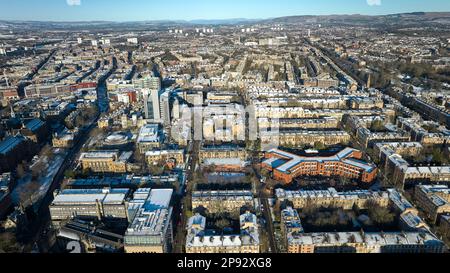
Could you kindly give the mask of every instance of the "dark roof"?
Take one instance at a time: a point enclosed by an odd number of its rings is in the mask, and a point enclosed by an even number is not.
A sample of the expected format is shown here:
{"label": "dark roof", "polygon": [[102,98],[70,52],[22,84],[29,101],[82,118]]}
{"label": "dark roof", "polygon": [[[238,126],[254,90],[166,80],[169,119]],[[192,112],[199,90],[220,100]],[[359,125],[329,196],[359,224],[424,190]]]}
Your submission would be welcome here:
{"label": "dark roof", "polygon": [[38,119],[34,119],[29,121],[25,124],[25,126],[26,128],[33,132],[39,129],[45,124],[42,120]]}
{"label": "dark roof", "polygon": [[25,137],[21,136],[23,135],[17,135],[19,136],[9,137],[0,143],[0,154],[6,154],[16,147],[16,146],[24,141],[25,141]]}

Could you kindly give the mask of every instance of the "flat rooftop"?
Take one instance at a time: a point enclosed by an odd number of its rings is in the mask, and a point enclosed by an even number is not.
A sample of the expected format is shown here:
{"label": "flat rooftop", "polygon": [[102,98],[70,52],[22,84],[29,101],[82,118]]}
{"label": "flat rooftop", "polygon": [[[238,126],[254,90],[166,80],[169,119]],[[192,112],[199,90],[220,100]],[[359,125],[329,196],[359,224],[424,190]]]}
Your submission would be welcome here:
{"label": "flat rooftop", "polygon": [[173,191],[172,189],[139,189],[134,196],[134,200],[131,200],[128,210],[130,214],[134,215],[125,235],[125,242],[127,242],[127,236],[161,236],[160,240],[153,243],[157,244],[164,240],[165,233],[168,227],[173,209],[170,206],[170,202],[172,197]]}
{"label": "flat rooftop", "polygon": [[91,152],[82,153],[79,160],[86,159],[102,159],[117,158],[119,153],[118,151],[95,151]]}
{"label": "flat rooftop", "polygon": [[142,127],[141,127],[137,140],[138,143],[147,142],[158,142],[159,140],[159,126],[156,124],[148,124]]}
{"label": "flat rooftop", "polygon": [[76,189],[69,189],[61,191],[57,194],[52,203],[52,205],[59,205],[82,204],[90,204],[98,202],[105,203],[116,203],[120,204],[125,202],[125,200],[129,193],[130,189]]}

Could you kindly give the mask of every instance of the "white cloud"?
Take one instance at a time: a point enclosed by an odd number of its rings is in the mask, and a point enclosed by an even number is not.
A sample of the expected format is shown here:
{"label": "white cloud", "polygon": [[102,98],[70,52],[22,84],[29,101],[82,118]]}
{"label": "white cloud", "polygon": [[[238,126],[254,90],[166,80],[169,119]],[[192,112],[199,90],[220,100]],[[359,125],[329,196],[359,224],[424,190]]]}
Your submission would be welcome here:
{"label": "white cloud", "polygon": [[81,5],[81,0],[66,0],[67,4],[70,6],[77,6]]}
{"label": "white cloud", "polygon": [[381,0],[367,0],[367,4],[370,6],[380,6],[382,4]]}

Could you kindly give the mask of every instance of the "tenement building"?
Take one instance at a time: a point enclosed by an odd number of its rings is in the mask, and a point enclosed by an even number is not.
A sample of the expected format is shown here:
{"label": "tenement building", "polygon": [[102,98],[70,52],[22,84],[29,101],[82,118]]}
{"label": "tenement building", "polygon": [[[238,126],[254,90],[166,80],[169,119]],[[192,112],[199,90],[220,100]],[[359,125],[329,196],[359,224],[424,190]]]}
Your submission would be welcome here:
{"label": "tenement building", "polygon": [[435,224],[441,215],[450,213],[450,188],[446,185],[417,185],[414,191],[414,197],[416,201],[418,207],[425,212],[427,218],[431,220]]}
{"label": "tenement building", "polygon": [[266,131],[260,132],[260,136],[261,142],[265,144],[274,143],[278,143],[283,146],[293,146],[312,145],[317,142],[320,142],[326,145],[345,144],[349,142],[351,137],[347,132],[343,131],[319,131],[299,130],[295,129],[283,130],[285,129],[277,131]]}
{"label": "tenement building", "polygon": [[386,186],[394,186],[398,188],[403,188],[410,185],[416,185],[422,183],[442,183],[450,181],[450,166],[442,166],[414,165],[402,157],[405,156],[413,157],[423,152],[423,146],[417,142],[393,142],[391,143],[380,143],[376,145],[374,150],[379,158],[381,168],[383,169],[384,177],[383,184]]}
{"label": "tenement building", "polygon": [[167,163],[170,162],[174,164],[176,166],[180,166],[185,163],[184,162],[184,151],[182,150],[159,150],[155,151],[147,151],[145,154],[146,161],[148,165],[152,165],[157,164],[161,162]]}
{"label": "tenement building", "polygon": [[199,150],[199,158],[200,162],[204,161],[205,159],[218,158],[238,158],[242,160],[246,160],[247,156],[246,150],[237,146],[225,145],[221,145],[223,146],[206,146]]}
{"label": "tenement building", "polygon": [[282,202],[286,200],[292,202],[294,208],[301,209],[310,205],[320,207],[329,207],[347,209],[345,210],[352,209],[355,205],[360,209],[367,209],[369,205],[375,203],[382,207],[387,207],[390,201],[388,192],[380,192],[365,190],[361,190],[341,192],[336,191],[333,187],[326,190],[308,190],[288,191],[281,189],[276,189],[276,196],[279,201]]}
{"label": "tenement building", "polygon": [[202,207],[206,209],[211,213],[222,211],[231,211],[238,210],[245,206],[254,207],[253,196],[252,191],[194,191],[192,194],[192,209],[195,209],[199,207]]}
{"label": "tenement building", "polygon": [[438,239],[432,234],[428,232],[377,232],[373,233],[355,232],[325,232],[321,233],[302,233],[292,234],[288,239],[289,244],[288,249],[288,253],[443,253],[446,248],[444,243]]}
{"label": "tenement building", "polygon": [[206,230],[206,218],[200,214],[196,214],[188,220],[186,242],[186,253],[260,253],[260,243],[257,216],[249,212],[246,212],[240,216],[240,232],[237,234],[229,235],[217,234],[212,230]]}

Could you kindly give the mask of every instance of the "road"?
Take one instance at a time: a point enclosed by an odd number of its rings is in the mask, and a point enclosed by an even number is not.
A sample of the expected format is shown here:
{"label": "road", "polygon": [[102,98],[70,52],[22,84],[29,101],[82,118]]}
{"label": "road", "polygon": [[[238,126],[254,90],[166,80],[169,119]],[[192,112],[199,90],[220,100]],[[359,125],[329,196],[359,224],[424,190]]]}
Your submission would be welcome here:
{"label": "road", "polygon": [[186,167],[185,171],[187,175],[185,188],[186,192],[182,191],[183,193],[181,204],[183,205],[183,209],[181,211],[181,215],[175,230],[176,232],[174,240],[174,253],[182,253],[185,242],[185,229],[187,221],[186,211],[190,202],[189,196],[192,194],[190,185],[194,178],[195,169],[197,165],[198,161],[198,153],[200,146],[200,141],[192,141],[189,145],[187,153],[188,153],[189,163]]}
{"label": "road", "polygon": [[[260,182],[258,187],[256,189],[261,205],[262,204],[263,208],[262,212],[265,220],[266,230],[269,240],[270,249],[272,253],[277,253],[278,251],[275,239],[275,235],[274,231],[273,222],[272,216],[270,212],[270,208],[268,200],[268,196],[266,196],[265,191],[265,184],[264,184]],[[258,171],[255,167],[255,165],[253,165],[253,169],[259,181],[261,181],[262,176],[260,176]]]}
{"label": "road", "polygon": [[269,239],[270,248],[272,253],[277,253],[278,251],[275,239],[275,236],[273,224],[273,220],[271,216],[269,203],[267,198],[261,196],[260,198],[261,202],[262,203],[264,208],[263,212],[266,222],[266,226]]}
{"label": "road", "polygon": [[[268,200],[268,197],[265,192],[266,187],[264,183],[259,182],[257,185],[254,185],[254,190],[256,191],[256,195],[259,198],[260,202],[264,208],[262,211],[265,220],[266,230],[269,240],[270,249],[272,253],[277,253],[278,249],[276,243],[272,216],[270,212],[270,208]],[[260,152],[256,151],[248,151],[251,155],[252,161],[252,167],[255,174],[259,181],[261,181],[262,177],[260,174],[260,170],[258,169],[257,165],[260,161]]]}
{"label": "road", "polygon": [[[265,194],[265,184],[261,183],[262,177],[260,173],[260,167],[257,167],[261,161],[262,156],[258,146],[260,146],[257,141],[253,143],[253,147],[247,147],[247,151],[250,157],[253,170],[257,178],[258,182],[253,187],[255,192],[255,196],[259,198],[260,202],[264,208],[263,210],[263,214],[265,221],[267,235],[269,240],[270,249],[272,253],[277,253],[278,249],[276,244],[273,224],[273,220],[271,216],[268,198]],[[246,125],[247,131],[246,133],[249,137],[250,133],[248,130],[249,126],[248,119],[246,119]],[[244,105],[247,107],[250,103],[249,101],[245,101]],[[242,97],[246,97],[242,93],[241,94]]]}

